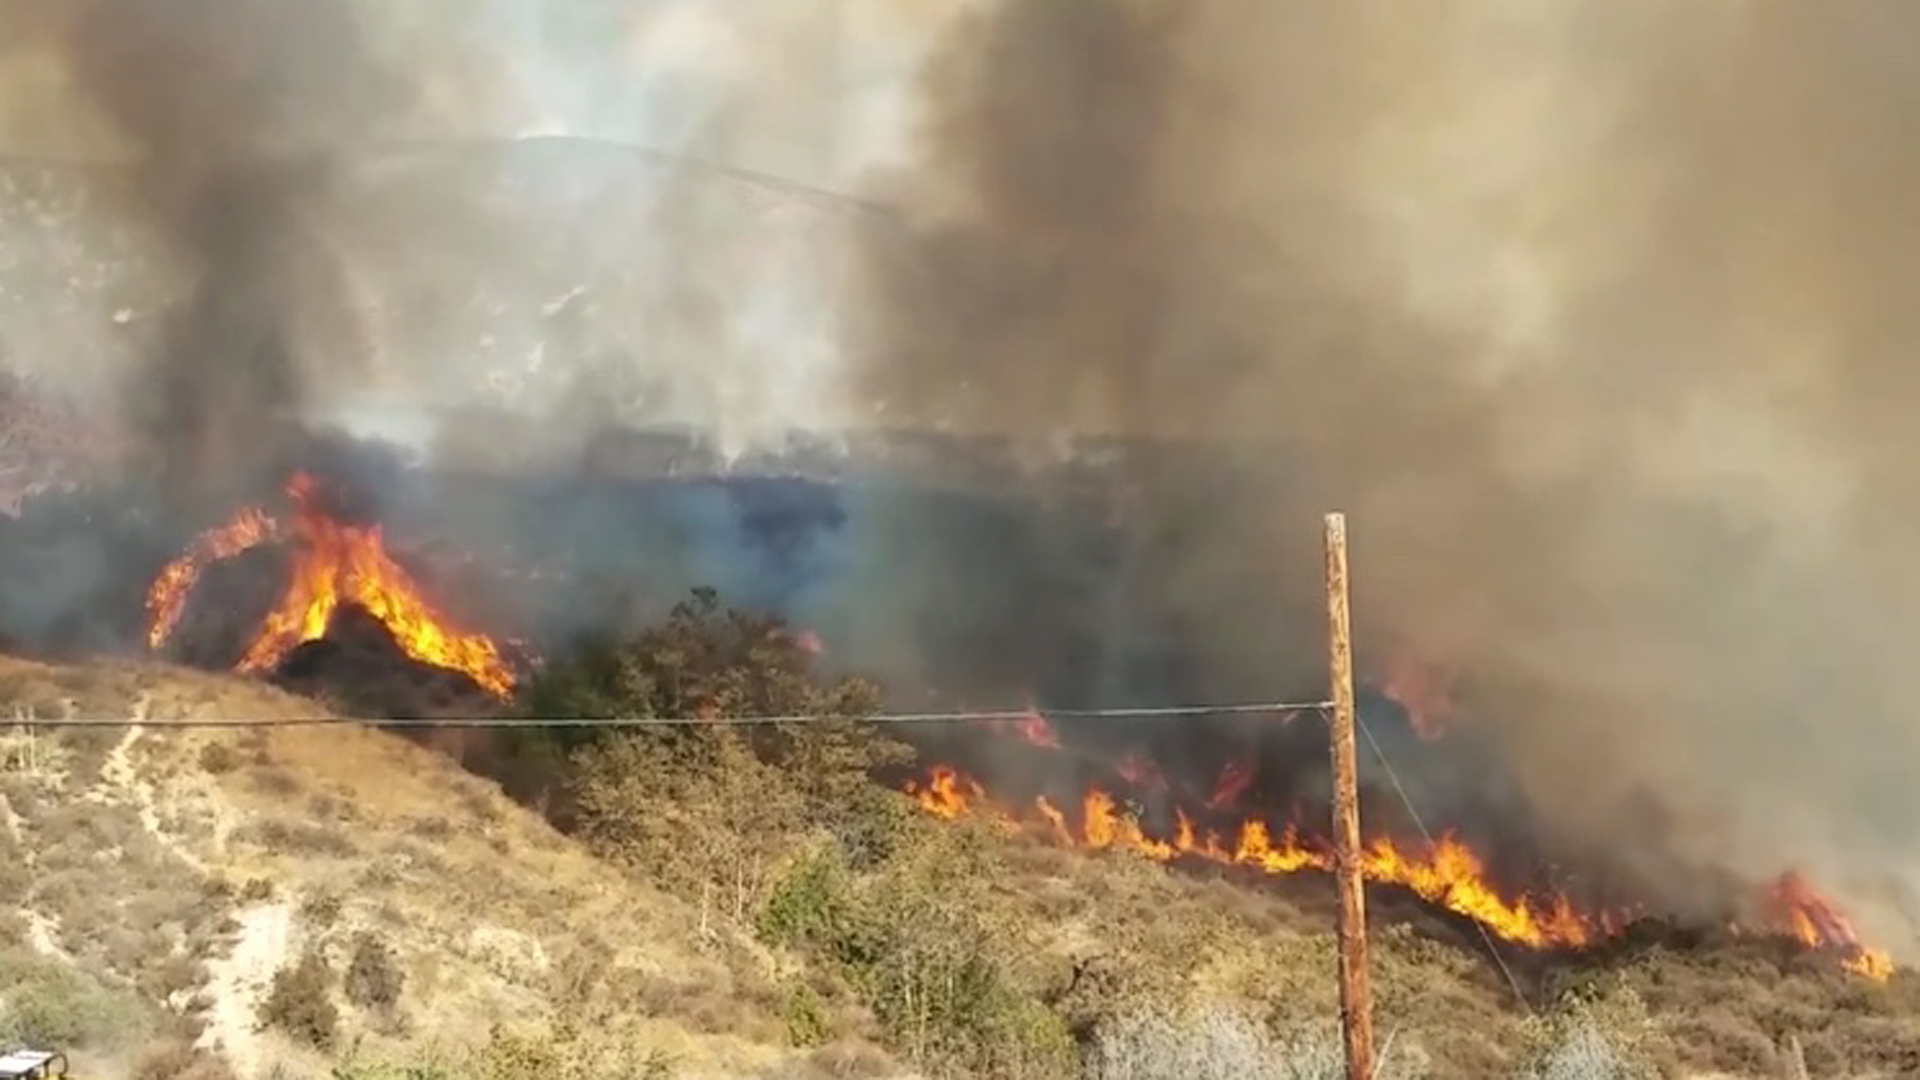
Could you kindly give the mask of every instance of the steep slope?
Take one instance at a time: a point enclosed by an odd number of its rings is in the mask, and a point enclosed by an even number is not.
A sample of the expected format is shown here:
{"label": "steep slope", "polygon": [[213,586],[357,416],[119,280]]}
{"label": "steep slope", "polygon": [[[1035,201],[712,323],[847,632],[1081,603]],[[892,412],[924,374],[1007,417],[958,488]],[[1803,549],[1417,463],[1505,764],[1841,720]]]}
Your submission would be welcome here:
{"label": "steep slope", "polygon": [[701,913],[613,872],[438,754],[366,728],[183,731],[176,721],[205,716],[260,718],[315,715],[315,705],[256,684],[173,669],[112,665],[62,669],[0,659],[0,712],[132,718],[136,726],[9,734],[0,781],[0,857],[12,868],[0,893],[0,940],[11,987],[47,983],[58,1001],[31,1006],[50,1014],[11,1034],[62,1040],[92,1075],[167,1042],[188,1039],[222,1055],[242,1078],[265,1075],[280,1065],[318,1067],[324,1056],[278,1030],[260,1031],[259,1007],[277,973],[314,948],[345,972],[361,940],[380,942],[405,980],[394,1009],[352,1007],[337,989],[328,993],[344,1016],[333,1049],[359,1044],[366,1055],[418,1045],[480,1042],[496,1022],[538,1028],[565,1013],[674,1061],[677,1076],[746,1076],[792,1057],[751,958],[702,928]]}

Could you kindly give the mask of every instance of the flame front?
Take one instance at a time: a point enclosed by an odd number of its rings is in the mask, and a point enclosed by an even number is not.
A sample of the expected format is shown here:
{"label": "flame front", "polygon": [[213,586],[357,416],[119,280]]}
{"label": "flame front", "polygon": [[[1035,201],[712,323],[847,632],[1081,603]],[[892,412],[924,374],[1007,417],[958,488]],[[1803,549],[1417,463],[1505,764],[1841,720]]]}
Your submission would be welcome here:
{"label": "flame front", "polygon": [[[1177,811],[1172,839],[1151,836],[1113,795],[1096,787],[1084,794],[1077,825],[1047,797],[1036,798],[1026,814],[993,801],[982,783],[948,765],[933,766],[925,781],[907,784],[907,792],[928,812],[948,821],[973,812],[1017,823],[1042,838],[1063,846],[1091,850],[1120,850],[1161,862],[1190,858],[1279,876],[1306,871],[1332,872],[1335,859],[1328,847],[1302,840],[1296,825],[1285,825],[1277,837],[1268,821],[1249,818],[1228,833],[1201,831],[1184,811]],[[1361,873],[1367,881],[1404,887],[1429,902],[1472,920],[1506,941],[1534,948],[1582,948],[1620,932],[1629,920],[1627,912],[1582,913],[1564,892],[1540,896],[1506,895],[1489,880],[1484,860],[1465,842],[1451,834],[1413,850],[1383,835],[1363,844]],[[1887,954],[1862,947],[1845,917],[1797,877],[1789,875],[1774,891],[1767,930],[1791,934],[1811,947],[1836,953],[1848,969],[1881,981],[1892,972]]]}
{"label": "flame front", "polygon": [[[411,578],[386,552],[380,527],[348,525],[330,518],[318,504],[316,480],[298,473],[287,486],[294,512],[292,530],[296,550],[289,585],[237,666],[250,673],[271,669],[302,643],[322,638],[341,603],[355,603],[387,627],[403,651],[417,661],[462,672],[497,697],[510,695],[516,679],[492,639],[455,630],[425,602]],[[258,510],[248,509],[227,526],[204,535],[190,552],[164,569],[149,591],[150,645],[160,647],[175,627],[187,593],[205,565],[280,535],[277,523]]]}
{"label": "flame front", "polygon": [[[1482,862],[1470,848],[1453,837],[1443,837],[1424,856],[1404,851],[1387,838],[1374,839],[1363,851],[1363,875],[1370,881],[1403,885],[1433,903],[1480,922],[1505,939],[1535,947],[1586,945],[1596,938],[1595,927],[1563,895],[1541,902],[1526,898],[1506,900],[1486,881]],[[1153,837],[1107,792],[1094,787],[1084,795],[1077,829],[1047,798],[1034,803],[1034,828],[1046,837],[1069,846],[1094,850],[1123,850],[1164,863],[1181,857],[1255,869],[1272,876],[1333,868],[1333,853],[1303,844],[1295,827],[1288,825],[1276,840],[1266,821],[1246,820],[1231,836],[1200,832],[1183,812],[1171,840]],[[989,799],[983,784],[949,766],[935,766],[924,783],[909,784],[908,791],[925,810],[946,820],[990,808],[1004,814]]]}

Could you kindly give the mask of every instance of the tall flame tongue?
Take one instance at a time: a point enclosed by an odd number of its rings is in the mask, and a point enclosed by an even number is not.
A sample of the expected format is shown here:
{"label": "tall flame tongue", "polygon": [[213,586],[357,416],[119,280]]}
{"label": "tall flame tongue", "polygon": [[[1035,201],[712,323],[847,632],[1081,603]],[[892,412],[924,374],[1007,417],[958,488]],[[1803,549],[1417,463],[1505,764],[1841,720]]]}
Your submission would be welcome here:
{"label": "tall flame tongue", "polygon": [[278,536],[277,523],[259,508],[248,508],[241,511],[229,524],[200,535],[187,553],[169,563],[149,587],[146,606],[150,617],[148,636],[149,646],[156,649],[163,645],[177,625],[194,582],[209,564],[233,557]]}
{"label": "tall flame tongue", "polygon": [[[249,672],[269,671],[299,645],[325,636],[332,616],[342,603],[356,604],[386,626],[404,652],[417,661],[465,673],[492,694],[503,698],[511,693],[516,679],[494,642],[485,636],[456,631],[428,605],[410,576],[385,551],[381,527],[349,525],[335,520],[321,507],[315,478],[300,472],[289,483],[287,491],[293,507],[294,566],[286,591],[241,659],[238,669]],[[173,630],[192,585],[206,565],[279,536],[281,529],[263,511],[244,509],[232,523],[203,535],[188,553],[165,567],[149,591],[150,645],[160,647]]]}

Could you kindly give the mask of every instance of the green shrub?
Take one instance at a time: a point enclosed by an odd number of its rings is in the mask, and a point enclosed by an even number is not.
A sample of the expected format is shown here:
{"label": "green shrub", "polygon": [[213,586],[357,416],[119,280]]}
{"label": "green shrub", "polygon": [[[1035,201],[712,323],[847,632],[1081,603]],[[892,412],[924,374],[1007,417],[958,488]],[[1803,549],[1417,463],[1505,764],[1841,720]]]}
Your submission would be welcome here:
{"label": "green shrub", "polygon": [[[601,718],[802,717],[809,721],[732,730],[756,757],[781,771],[783,782],[819,814],[845,811],[876,766],[906,760],[906,748],[863,721],[880,705],[878,687],[859,679],[825,679],[816,671],[814,654],[782,620],[724,609],[712,590],[695,590],[691,599],[675,606],[663,623],[634,633],[602,635],[582,641],[571,653],[549,664],[525,686],[516,706],[521,715]],[[663,747],[667,756],[688,765],[707,764],[714,755],[699,748],[717,729],[696,726],[613,735],[590,728],[560,729],[551,734],[520,739],[515,752],[570,771],[580,752],[610,740],[640,738]]]}
{"label": "green shrub", "polygon": [[767,941],[804,950],[851,986],[882,1024],[891,1043],[924,1066],[976,1075],[1054,1076],[1072,1073],[1075,1047],[1062,1017],[1042,1004],[1011,964],[1017,948],[992,934],[975,890],[967,885],[966,839],[960,833],[940,837],[926,860],[892,860],[873,874],[858,878],[847,869],[845,853],[836,846],[794,862],[770,891],[757,923]]}
{"label": "green shrub", "polygon": [[801,983],[792,987],[786,995],[782,1012],[789,1040],[797,1047],[813,1047],[823,1045],[832,1039],[834,1033],[831,1012],[826,1002],[808,985]]}
{"label": "green shrub", "polygon": [[1661,1073],[1654,1059],[1658,1033],[1640,998],[1633,990],[1593,987],[1567,995],[1553,1012],[1531,1020],[1527,1031],[1528,1049],[1525,1080],[1649,1080]]}
{"label": "green shrub", "polygon": [[829,848],[796,861],[772,888],[757,921],[760,934],[771,943],[811,949],[848,961],[856,958],[845,954],[847,944],[857,933],[857,912],[852,881],[837,850]]}
{"label": "green shrub", "polygon": [[10,953],[0,958],[0,1043],[88,1048],[124,1045],[142,1039],[150,1028],[152,1017],[138,999],[125,992],[107,988],[63,964],[22,953]]}
{"label": "green shrub", "polygon": [[609,1076],[636,1080],[670,1080],[674,1070],[672,1057],[661,1050],[639,1047],[613,1033],[594,1038],[564,1024],[554,1030],[529,1033],[496,1026],[488,1041],[453,1072],[464,1080],[600,1080]]}
{"label": "green shrub", "polygon": [[700,591],[659,626],[631,635],[597,639],[552,664],[531,682],[518,706],[527,714],[599,717],[805,717],[807,721],[747,726],[718,723],[568,735],[562,822],[582,836],[597,853],[703,905],[717,898],[722,913],[743,921],[759,906],[786,853],[820,831],[835,835],[862,865],[878,861],[895,846],[908,815],[901,797],[872,788],[871,771],[902,759],[906,750],[863,720],[879,703],[876,689],[860,680],[824,680],[813,669],[813,655],[781,621],[721,609],[712,592]]}
{"label": "green shrub", "polygon": [[[902,796],[874,785],[872,774],[907,757],[906,749],[865,720],[878,705],[878,690],[863,681],[820,678],[811,651],[780,621],[724,610],[710,591],[699,591],[658,626],[633,634],[604,636],[553,662],[527,686],[517,706],[525,715],[645,718],[806,717],[807,721],[747,726],[691,723],[662,728],[571,732],[532,755],[548,763],[565,758],[561,820],[601,856],[710,910],[754,926],[766,940],[804,952],[872,1011],[892,1041],[928,1070],[1038,1078],[1072,1073],[1075,1055],[1065,1022],[1038,999],[1022,944],[996,936],[983,889],[994,873],[979,838],[968,827],[930,829]],[[803,1046],[831,1038],[827,1004],[811,989],[789,995],[784,1011],[789,1034]]]}

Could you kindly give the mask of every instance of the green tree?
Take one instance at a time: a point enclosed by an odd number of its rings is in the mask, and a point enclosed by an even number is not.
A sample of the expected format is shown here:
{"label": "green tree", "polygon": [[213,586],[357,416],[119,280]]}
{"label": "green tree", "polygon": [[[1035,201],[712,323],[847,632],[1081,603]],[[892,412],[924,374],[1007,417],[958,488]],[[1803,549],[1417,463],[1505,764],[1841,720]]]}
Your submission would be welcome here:
{"label": "green tree", "polygon": [[[719,910],[742,919],[757,905],[770,877],[801,835],[821,829],[859,840],[864,850],[882,849],[900,813],[897,796],[873,788],[873,770],[905,759],[908,750],[868,722],[881,700],[877,687],[862,679],[824,676],[805,640],[780,619],[725,609],[713,590],[697,590],[660,624],[631,635],[597,637],[552,664],[527,686],[519,706],[525,715],[674,720],[668,727],[577,730],[571,741],[545,752],[565,756],[564,817],[600,853],[702,901],[717,897]],[[769,719],[768,723],[730,723],[742,719]]]}

